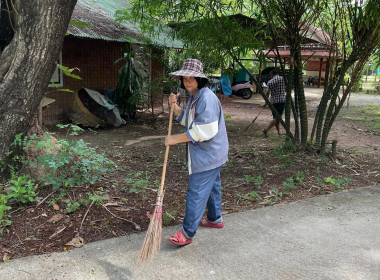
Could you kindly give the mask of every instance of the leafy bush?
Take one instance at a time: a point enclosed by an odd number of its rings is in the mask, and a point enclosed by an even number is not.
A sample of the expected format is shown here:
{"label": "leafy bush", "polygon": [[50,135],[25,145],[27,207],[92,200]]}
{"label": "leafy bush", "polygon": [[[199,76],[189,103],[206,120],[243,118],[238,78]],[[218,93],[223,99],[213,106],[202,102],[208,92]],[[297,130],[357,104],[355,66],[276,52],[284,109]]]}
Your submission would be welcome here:
{"label": "leafy bush", "polygon": [[115,65],[121,62],[122,64],[121,68],[118,71],[119,80],[117,84],[113,98],[111,98],[114,103],[117,104],[119,109],[122,116],[127,116],[133,119],[136,113],[137,107],[142,97],[142,93],[144,80],[141,73],[147,73],[143,64],[139,61],[138,57],[143,57],[143,52],[135,54],[133,50],[127,45],[126,45],[124,57],[117,59],[114,63]]}
{"label": "leafy bush", "polygon": [[24,204],[35,201],[35,197],[36,195],[34,187],[35,184],[33,180],[29,179],[31,177],[28,175],[18,176],[20,177],[12,176],[14,177],[10,180],[9,181],[10,185],[9,190],[8,199],[12,202]]}
{"label": "leafy bush", "polygon": [[[25,151],[31,150],[37,150],[35,158],[22,158],[23,163],[33,167],[43,168],[43,174],[39,179],[43,185],[52,185],[54,191],[60,187],[80,185],[88,183],[94,183],[101,178],[104,173],[111,171],[115,168],[115,163],[108,159],[103,155],[96,152],[97,151],[82,140],[73,140],[70,142],[66,140],[55,140],[52,133],[47,132],[40,137],[34,135],[22,137],[21,134],[17,136],[13,144],[15,146],[22,146]],[[71,126],[75,128],[77,126]]]}
{"label": "leafy bush", "polygon": [[[0,193],[0,234],[2,234],[4,230],[5,227],[11,225],[10,216],[7,212],[12,209],[11,208],[10,206],[7,206],[8,200],[8,196],[4,194]],[[1,192],[1,188],[0,190]]]}

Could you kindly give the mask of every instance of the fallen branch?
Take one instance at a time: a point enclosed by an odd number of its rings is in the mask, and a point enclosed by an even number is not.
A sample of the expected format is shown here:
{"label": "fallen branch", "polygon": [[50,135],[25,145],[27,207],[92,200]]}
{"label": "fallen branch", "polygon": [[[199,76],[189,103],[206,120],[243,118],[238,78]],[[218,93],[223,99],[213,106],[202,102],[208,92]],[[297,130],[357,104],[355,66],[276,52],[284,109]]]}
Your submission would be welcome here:
{"label": "fallen branch", "polygon": [[85,219],[87,216],[90,209],[93,205],[94,201],[92,201],[83,218],[80,226],[80,228],[81,230]]}
{"label": "fallen branch", "polygon": [[111,212],[107,207],[102,204],[100,205],[107,210],[111,215],[118,219],[120,219],[128,222],[133,224],[137,230],[141,230],[141,227],[137,224],[130,220],[128,220],[124,218],[118,216]]}
{"label": "fallen branch", "polygon": [[39,208],[39,204],[40,205],[49,197],[57,191],[53,191],[53,192],[46,196],[43,200],[39,202],[37,206],[36,205],[35,210],[38,206]]}

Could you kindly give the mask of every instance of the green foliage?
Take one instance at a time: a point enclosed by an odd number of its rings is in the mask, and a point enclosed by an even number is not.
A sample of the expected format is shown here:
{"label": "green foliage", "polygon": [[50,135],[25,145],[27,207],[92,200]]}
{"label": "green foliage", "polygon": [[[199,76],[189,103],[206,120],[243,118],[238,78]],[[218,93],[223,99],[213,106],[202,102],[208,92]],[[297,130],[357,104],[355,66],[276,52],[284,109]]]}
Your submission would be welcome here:
{"label": "green foliage", "polygon": [[73,68],[71,69],[65,66],[61,65],[57,63],[57,67],[61,70],[62,70],[63,74],[67,76],[75,79],[79,80],[83,79],[80,76],[73,74],[74,69],[75,70],[80,70],[77,68]]}
{"label": "green foliage", "polygon": [[[112,100],[116,105],[117,103],[121,115],[126,115],[132,119],[136,113],[137,107],[142,97],[143,83],[143,78],[141,74],[142,72],[146,72],[146,68],[139,60],[135,58],[135,55],[128,45],[126,45],[125,50],[124,57],[117,59],[114,64],[123,63],[122,67],[118,70],[119,80],[116,87],[115,92],[114,98]],[[142,57],[143,53],[137,55]]]}
{"label": "green foliage", "polygon": [[316,180],[318,184],[322,187],[325,185],[325,181],[322,179],[318,177],[317,176]]}
{"label": "green foliage", "polygon": [[34,186],[35,185],[34,181],[30,179],[29,175],[25,175],[19,176],[13,172],[12,177],[9,181],[8,194],[2,192],[4,187],[0,184],[0,234],[2,234],[5,228],[11,224],[11,216],[8,212],[12,209],[9,204],[13,203],[18,204],[26,204],[35,201],[35,195],[36,197]]}
{"label": "green foliage", "polygon": [[[65,76],[67,76],[74,79],[80,80],[83,79],[79,76],[73,73],[74,70],[80,70],[77,68],[73,68],[71,69],[65,66],[61,65],[57,63],[57,68],[59,68]],[[67,92],[73,93],[74,91],[69,89],[61,88],[60,88],[52,81],[49,82],[55,87],[56,91]],[[80,23],[78,22],[77,22],[78,24]]]}
{"label": "green foliage", "polygon": [[[10,209],[11,211],[11,207],[7,205],[8,201],[8,196],[4,194],[0,193],[0,234],[2,234],[5,228],[11,224],[10,215],[7,213]],[[0,187],[1,188],[1,184]],[[0,190],[1,192],[1,189]]]}
{"label": "green foliage", "polygon": [[227,161],[227,165],[230,167],[234,167],[235,163],[235,160],[234,159],[230,159]]}
{"label": "green foliage", "polygon": [[362,91],[363,87],[363,82],[361,78],[361,76],[359,76],[356,80],[352,88],[353,93],[354,92],[358,92]]}
{"label": "green foliage", "polygon": [[91,202],[98,206],[102,203],[103,200],[108,199],[108,195],[104,195],[104,191],[103,188],[98,188],[94,193],[88,192],[87,193],[88,196]]}
{"label": "green foliage", "polygon": [[294,182],[294,180],[291,176],[290,178],[288,178],[282,183],[284,187],[284,193],[288,194],[290,193],[292,189],[296,189],[297,187]]}
{"label": "green foliage", "polygon": [[276,201],[280,199],[283,195],[284,194],[277,189],[272,189],[271,192],[275,195],[275,199]]}
{"label": "green foliage", "polygon": [[245,175],[245,179],[246,183],[248,183],[253,182],[255,186],[261,186],[263,183],[263,179],[261,175],[254,177],[255,176]]}
{"label": "green foliage", "polygon": [[282,184],[283,184],[285,190],[284,191],[285,194],[289,194],[290,193],[292,189],[296,189],[297,187],[298,186],[303,185],[305,175],[309,173],[309,171],[298,171],[296,174],[291,177],[287,178],[286,179]]}
{"label": "green foliage", "polygon": [[302,171],[298,171],[293,177],[295,182],[296,182],[300,185],[304,184],[303,183],[304,177],[307,173],[308,175],[308,171],[304,172]]}
{"label": "green foliage", "polygon": [[10,187],[8,188],[9,190],[8,198],[10,202],[13,202],[21,204],[26,204],[30,202],[34,202],[35,200],[35,195],[36,197],[34,186],[35,184],[33,180],[29,179],[31,177],[28,175],[24,175],[17,177],[13,176],[13,178],[9,181]]}
{"label": "green foliage", "polygon": [[176,216],[181,213],[182,210],[180,205],[169,205],[169,206],[165,208],[165,210],[162,214],[162,222],[164,226],[168,226],[169,225],[175,220],[175,216]]}
{"label": "green foliage", "polygon": [[283,144],[279,146],[276,147],[274,151],[274,156],[279,160],[283,162],[283,167],[286,168],[290,167],[291,165],[291,157],[292,155],[295,151],[295,147],[293,143],[289,141],[288,141]]}
{"label": "green foliage", "polygon": [[90,26],[92,25],[87,22],[81,21],[70,20],[70,23],[68,23],[72,26],[88,27],[92,27]]}
{"label": "green foliage", "polygon": [[134,174],[134,178],[128,177],[124,180],[126,184],[130,185],[129,189],[128,190],[129,193],[133,193],[145,195],[146,191],[146,190],[150,184],[150,176],[148,172],[146,171],[145,173],[141,172],[137,172]]}
{"label": "green foliage", "polygon": [[76,201],[74,202],[68,201],[70,200],[68,200],[63,201],[67,204],[66,213],[72,213],[76,211],[80,206],[80,203]]}
{"label": "green foliage", "polygon": [[343,178],[334,179],[333,176],[330,176],[324,180],[326,181],[324,182],[332,184],[334,186],[334,190],[337,191],[343,190],[344,188],[344,186],[348,185],[352,180],[352,179],[347,177]]}
{"label": "green foliage", "polygon": [[243,148],[242,152],[245,153],[255,153],[255,149],[251,148]]}
{"label": "green foliage", "polygon": [[[35,167],[44,168],[44,175],[39,179],[43,185],[52,185],[54,191],[62,187],[81,185],[88,183],[92,184],[101,179],[103,174],[111,171],[115,168],[115,164],[103,155],[96,152],[97,151],[82,140],[73,140],[70,142],[66,140],[57,140],[55,143],[52,139],[53,134],[47,132],[39,138],[34,135],[22,137],[18,135],[12,145],[16,146],[20,146],[25,150],[31,148],[41,151],[41,155],[32,160],[21,159],[23,163]],[[75,126],[71,126],[75,133],[80,129]]]}
{"label": "green foliage", "polygon": [[262,197],[255,191],[245,194],[236,194],[236,195],[239,199],[240,201],[241,199],[246,200],[253,201],[258,200],[262,200]]}

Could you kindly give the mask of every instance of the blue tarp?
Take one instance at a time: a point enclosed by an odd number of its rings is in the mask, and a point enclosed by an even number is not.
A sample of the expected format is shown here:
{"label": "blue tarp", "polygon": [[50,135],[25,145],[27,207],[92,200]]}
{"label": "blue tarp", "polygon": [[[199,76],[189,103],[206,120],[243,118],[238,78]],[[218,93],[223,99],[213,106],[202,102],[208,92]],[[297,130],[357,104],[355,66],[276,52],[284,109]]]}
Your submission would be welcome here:
{"label": "blue tarp", "polygon": [[221,77],[221,83],[223,94],[228,96],[232,94],[230,79],[228,75],[224,74]]}

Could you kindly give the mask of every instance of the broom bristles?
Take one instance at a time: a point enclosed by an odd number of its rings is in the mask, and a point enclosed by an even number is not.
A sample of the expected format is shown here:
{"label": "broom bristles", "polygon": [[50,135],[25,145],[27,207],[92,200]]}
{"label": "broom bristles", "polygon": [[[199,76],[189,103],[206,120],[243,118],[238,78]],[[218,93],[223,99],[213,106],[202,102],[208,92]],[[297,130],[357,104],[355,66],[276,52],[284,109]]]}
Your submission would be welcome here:
{"label": "broom bristles", "polygon": [[153,215],[151,217],[150,223],[146,234],[142,248],[140,252],[138,263],[139,266],[148,262],[151,261],[160,248],[162,237],[162,196],[158,196],[156,205],[154,211]]}

